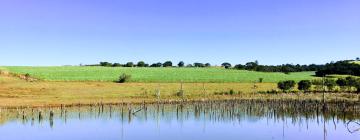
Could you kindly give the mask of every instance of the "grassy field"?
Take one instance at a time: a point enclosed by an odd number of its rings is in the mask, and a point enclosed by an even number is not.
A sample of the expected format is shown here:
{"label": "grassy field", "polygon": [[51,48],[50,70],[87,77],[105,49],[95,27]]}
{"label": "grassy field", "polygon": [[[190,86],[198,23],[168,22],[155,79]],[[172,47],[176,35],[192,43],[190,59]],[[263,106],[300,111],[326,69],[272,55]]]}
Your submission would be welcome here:
{"label": "grassy field", "polygon": [[[293,100],[302,99],[321,100],[322,94],[260,94],[255,92],[276,89],[276,83],[256,83],[257,87],[255,90],[252,83],[183,83],[184,97],[175,96],[180,89],[181,85],[178,83],[124,83],[122,84],[110,82],[50,82],[46,81],[30,82],[9,76],[0,76],[0,107],[22,107],[53,106],[81,104],[84,105],[100,103],[110,104],[123,103],[157,102],[156,91],[160,89],[160,100],[171,101],[180,100],[184,98],[188,100],[213,100],[236,99],[259,99],[263,100],[270,99],[289,99]],[[346,94],[327,95],[327,100],[339,100],[358,101],[360,95],[344,93]],[[242,93],[232,95],[217,95],[216,92],[225,92],[231,90]]]}
{"label": "grassy field", "polygon": [[151,83],[151,82],[170,83],[182,82],[195,83],[200,83],[204,82],[209,83],[249,83],[257,81],[261,78],[263,78],[263,82],[277,82],[281,80],[294,80],[296,81],[313,78],[314,72],[302,72],[286,74],[280,73],[259,72],[239,70],[231,70],[220,68],[124,68],[120,67],[116,68],[110,67],[90,67],[70,66],[48,67],[24,67],[12,66],[10,67],[0,67],[0,69],[6,70],[12,72],[12,73],[23,74],[29,73],[32,77],[48,81],[116,81],[122,73],[130,74],[132,76],[130,82]]}

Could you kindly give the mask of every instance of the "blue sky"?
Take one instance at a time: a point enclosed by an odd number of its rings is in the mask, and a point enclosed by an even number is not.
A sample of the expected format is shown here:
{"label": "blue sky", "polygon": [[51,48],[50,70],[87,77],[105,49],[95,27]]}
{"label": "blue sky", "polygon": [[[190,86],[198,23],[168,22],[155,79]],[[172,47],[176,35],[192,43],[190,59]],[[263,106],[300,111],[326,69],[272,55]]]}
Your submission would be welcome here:
{"label": "blue sky", "polygon": [[302,64],[317,63],[324,63],[335,60],[348,59],[353,59],[360,56],[360,0],[354,0],[0,0],[0,65],[65,65],[90,64],[102,61],[119,62],[124,63],[130,61],[162,62],[168,60],[176,62],[182,60],[189,63],[198,62],[209,62],[213,64],[219,64],[223,62],[240,63],[257,60],[262,64],[269,64],[298,63]]}

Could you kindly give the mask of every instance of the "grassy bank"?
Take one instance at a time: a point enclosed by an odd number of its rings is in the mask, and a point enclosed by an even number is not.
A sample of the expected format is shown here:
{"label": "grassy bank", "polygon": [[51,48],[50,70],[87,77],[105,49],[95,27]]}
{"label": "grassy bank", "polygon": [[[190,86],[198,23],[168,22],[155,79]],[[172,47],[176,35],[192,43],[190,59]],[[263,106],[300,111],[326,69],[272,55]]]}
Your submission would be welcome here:
{"label": "grassy bank", "polygon": [[299,72],[287,74],[274,72],[260,72],[240,70],[232,70],[220,68],[133,68],[115,67],[117,68],[109,67],[90,67],[68,66],[64,66],[60,67],[0,67],[0,69],[6,70],[18,74],[30,74],[30,76],[47,81],[116,81],[123,72],[132,76],[129,82],[146,83],[176,83],[181,82],[196,83],[200,83],[204,82],[209,83],[251,83],[259,80],[259,78],[263,78],[263,82],[277,82],[283,80],[294,80],[296,81],[309,79],[313,78],[314,72]]}
{"label": "grassy bank", "polygon": [[[110,82],[51,82],[47,81],[27,82],[14,77],[0,76],[0,107],[24,107],[28,106],[32,107],[41,106],[54,106],[80,104],[91,104],[102,103],[106,104],[129,103],[156,102],[158,99],[156,95],[157,91],[160,90],[160,98],[162,101],[191,100],[214,100],[237,99],[262,99],[260,100],[273,99],[308,100],[308,99],[321,101],[323,95],[319,94],[260,94],[255,92],[276,89],[276,83],[258,83],[255,90],[252,83],[183,83],[184,96],[180,97],[176,95],[182,85],[179,83],[127,83],[121,84]],[[331,94],[333,95],[327,95],[327,101],[335,100],[358,101],[360,95],[350,94]],[[234,90],[234,95],[217,95],[214,93],[227,92],[230,90]]]}

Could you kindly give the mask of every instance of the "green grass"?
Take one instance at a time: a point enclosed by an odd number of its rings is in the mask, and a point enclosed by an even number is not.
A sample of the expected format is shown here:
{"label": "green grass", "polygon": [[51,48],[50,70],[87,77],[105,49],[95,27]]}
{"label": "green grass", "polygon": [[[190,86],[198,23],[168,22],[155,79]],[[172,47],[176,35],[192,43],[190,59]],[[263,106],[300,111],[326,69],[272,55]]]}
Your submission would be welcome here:
{"label": "green grass", "polygon": [[353,63],[358,64],[360,64],[360,61],[353,61]]}
{"label": "green grass", "polygon": [[287,74],[281,73],[258,72],[239,70],[231,70],[220,68],[125,68],[119,67],[115,68],[111,67],[90,67],[70,66],[48,67],[34,67],[12,66],[8,66],[4,67],[0,67],[0,69],[7,70],[14,73],[23,74],[29,73],[33,77],[48,81],[115,81],[123,73],[129,74],[132,76],[130,82],[178,82],[226,82],[240,82],[245,83],[258,81],[259,78],[264,78],[263,82],[277,82],[281,80],[294,80],[296,81],[313,78],[314,72],[300,72]]}

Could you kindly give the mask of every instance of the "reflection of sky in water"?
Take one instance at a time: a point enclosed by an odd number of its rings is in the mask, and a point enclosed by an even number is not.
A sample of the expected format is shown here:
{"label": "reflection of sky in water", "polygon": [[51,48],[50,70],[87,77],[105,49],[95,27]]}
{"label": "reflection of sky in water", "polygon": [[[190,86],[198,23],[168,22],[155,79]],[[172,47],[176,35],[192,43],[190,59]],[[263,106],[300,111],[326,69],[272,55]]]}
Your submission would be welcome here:
{"label": "reflection of sky in water", "polygon": [[[110,116],[108,112],[98,116],[93,113],[81,114],[80,118],[75,114],[69,114],[65,122],[64,118],[55,117],[53,121],[53,127],[50,126],[50,120],[46,118],[40,122],[33,123],[30,121],[23,123],[18,120],[13,120],[6,123],[0,127],[0,140],[64,140],[68,139],[85,140],[142,140],[146,139],[151,140],[198,140],[202,139],[207,140],[236,140],[240,139],[255,140],[283,140],[315,140],[324,139],[324,125],[322,117],[316,118],[311,118],[307,120],[302,116],[296,119],[289,117],[285,117],[285,119],[270,117],[261,117],[244,114],[237,119],[232,119],[226,118],[222,120],[214,121],[214,119],[204,118],[204,116],[194,117],[195,112],[185,113],[182,115],[183,117],[176,118],[176,111],[161,113],[156,113],[149,111],[148,115],[145,120],[143,111],[132,118],[130,123],[126,114],[123,119],[119,113],[114,113]],[[360,132],[350,134],[346,126],[346,122],[335,118],[334,122],[332,119],[326,120],[326,139],[331,140],[356,140],[360,139]]]}

